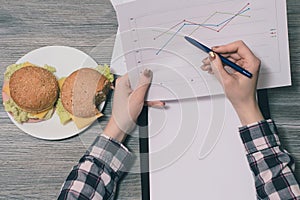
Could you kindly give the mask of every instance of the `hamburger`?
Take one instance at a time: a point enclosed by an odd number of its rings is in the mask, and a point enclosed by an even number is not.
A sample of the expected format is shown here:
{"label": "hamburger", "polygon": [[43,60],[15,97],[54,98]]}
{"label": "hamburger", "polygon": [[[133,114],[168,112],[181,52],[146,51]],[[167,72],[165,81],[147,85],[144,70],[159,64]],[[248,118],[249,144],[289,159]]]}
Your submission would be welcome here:
{"label": "hamburger", "polygon": [[4,107],[6,111],[12,115],[15,120],[20,123],[27,122],[37,122],[49,119],[52,115],[54,111],[54,106],[58,98],[59,94],[59,89],[57,80],[53,73],[55,72],[55,68],[45,65],[43,68],[27,62],[20,64],[16,64],[10,65],[7,69],[5,73],[5,79],[2,91],[3,101]]}
{"label": "hamburger", "polygon": [[57,113],[59,116],[62,124],[65,124],[69,121],[73,120],[79,129],[83,128],[87,126],[103,115],[98,108],[106,99],[112,85],[113,77],[109,70],[109,68],[106,64],[105,66],[99,66],[95,69],[89,68],[82,68],[77,70],[72,73],[67,77],[59,80],[59,84],[61,89],[60,98],[57,104]]}

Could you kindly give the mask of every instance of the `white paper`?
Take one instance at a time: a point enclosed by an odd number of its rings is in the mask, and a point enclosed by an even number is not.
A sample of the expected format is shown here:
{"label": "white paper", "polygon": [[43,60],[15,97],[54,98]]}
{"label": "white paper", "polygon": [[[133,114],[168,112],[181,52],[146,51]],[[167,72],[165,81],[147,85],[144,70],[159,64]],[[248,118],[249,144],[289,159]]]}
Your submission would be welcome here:
{"label": "white paper", "polygon": [[130,2],[134,1],[136,0],[111,0],[111,2],[114,8],[115,8],[116,5],[118,5]]}
{"label": "white paper", "polygon": [[[121,41],[119,27],[117,33],[115,40],[114,48],[113,50],[111,62],[110,66],[112,73],[113,73],[117,75],[124,75],[127,71],[127,69],[124,55],[123,50],[122,42]],[[111,2],[114,8],[115,8],[116,5],[118,5],[130,2],[135,0],[111,0]]]}
{"label": "white paper", "polygon": [[[246,159],[246,153],[242,144],[238,131],[239,121],[233,109],[224,96],[215,96],[196,99],[167,102],[168,108],[164,110],[156,109],[149,109],[149,152],[150,200],[163,200],[168,199],[177,200],[182,199],[237,200],[256,200],[254,180]],[[211,147],[215,147],[213,151],[207,156],[206,156]],[[210,141],[205,140],[208,133],[210,137]]]}
{"label": "white paper", "polygon": [[127,71],[127,69],[125,59],[123,52],[123,49],[121,40],[120,36],[119,29],[118,30],[117,35],[116,35],[114,47],[112,55],[111,63],[110,66],[111,72],[117,75],[124,75]]}
{"label": "white paper", "polygon": [[140,0],[116,6],[122,44],[127,68],[132,86],[136,86],[139,74],[145,68],[150,68],[154,73],[153,84],[149,91],[148,100],[167,100],[174,99],[174,94],[176,99],[204,96],[223,93],[222,89],[215,78],[199,69],[203,59],[208,55],[184,40],[183,36],[190,35],[208,46],[224,44],[237,40],[243,40],[262,61],[261,70],[257,88],[267,88],[291,85],[286,12],[286,1],[267,0],[263,1],[246,0],[233,0],[229,1],[219,0],[213,1],[209,0],[197,1],[199,0],[180,1],[166,0],[162,1],[156,0],[148,1]]}

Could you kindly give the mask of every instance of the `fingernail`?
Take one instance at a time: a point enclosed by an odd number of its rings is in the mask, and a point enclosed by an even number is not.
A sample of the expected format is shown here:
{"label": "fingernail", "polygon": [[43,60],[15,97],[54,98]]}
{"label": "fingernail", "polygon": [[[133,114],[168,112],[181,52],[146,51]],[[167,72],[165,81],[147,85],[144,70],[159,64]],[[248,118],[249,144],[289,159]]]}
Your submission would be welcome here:
{"label": "fingernail", "polygon": [[210,60],[214,60],[215,58],[215,53],[212,51],[210,51],[209,54]]}
{"label": "fingernail", "polygon": [[144,69],[143,73],[144,75],[145,76],[149,78],[152,77],[152,71],[149,69]]}
{"label": "fingernail", "polygon": [[202,65],[201,68],[202,70],[206,71],[210,69],[211,67],[208,65]]}
{"label": "fingernail", "polygon": [[208,71],[209,74],[214,75],[214,72],[212,71]]}
{"label": "fingernail", "polygon": [[164,103],[166,102],[162,102],[154,104],[150,107],[155,108],[164,108],[166,104]]}

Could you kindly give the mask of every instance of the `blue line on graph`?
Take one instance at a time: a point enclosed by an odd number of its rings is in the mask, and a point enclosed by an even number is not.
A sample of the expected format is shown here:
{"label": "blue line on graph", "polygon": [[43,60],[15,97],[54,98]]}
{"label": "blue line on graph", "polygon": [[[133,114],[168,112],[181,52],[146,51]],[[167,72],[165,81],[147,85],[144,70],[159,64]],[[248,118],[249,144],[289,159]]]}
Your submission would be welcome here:
{"label": "blue line on graph", "polygon": [[232,17],[228,19],[224,20],[224,21],[218,24],[201,24],[187,23],[183,24],[186,26],[188,25],[197,26],[212,27],[218,27],[228,22],[229,21],[230,21],[235,18],[235,17],[244,13],[250,10],[250,8],[248,8],[246,9],[241,12],[236,14]]}
{"label": "blue line on graph", "polygon": [[[204,24],[190,23],[186,23],[186,22],[173,34],[161,48],[157,51],[156,55],[158,55],[172,40],[185,26],[196,26],[209,28],[210,27],[219,27],[223,25],[225,25],[222,28],[225,26],[236,17],[243,14],[244,13],[250,10],[250,8],[249,8],[242,10],[231,17],[225,20],[218,24]],[[210,29],[218,32],[220,31],[218,30]]]}

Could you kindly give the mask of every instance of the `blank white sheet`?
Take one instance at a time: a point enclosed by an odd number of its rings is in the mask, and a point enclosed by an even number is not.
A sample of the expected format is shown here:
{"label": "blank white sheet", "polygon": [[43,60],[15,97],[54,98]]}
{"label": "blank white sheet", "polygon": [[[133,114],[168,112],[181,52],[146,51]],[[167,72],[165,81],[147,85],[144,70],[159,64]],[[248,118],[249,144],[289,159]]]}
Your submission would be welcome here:
{"label": "blank white sheet", "polygon": [[[149,138],[150,192],[150,200],[161,200],[170,199],[177,200],[181,199],[218,200],[222,199],[239,200],[256,200],[254,181],[246,159],[246,153],[242,144],[238,131],[239,121],[231,105],[223,95],[210,98],[208,97],[203,98],[168,102],[168,108],[164,110],[154,109],[149,109],[149,120],[150,118],[149,130],[150,140]],[[208,140],[205,139],[208,134]]]}

